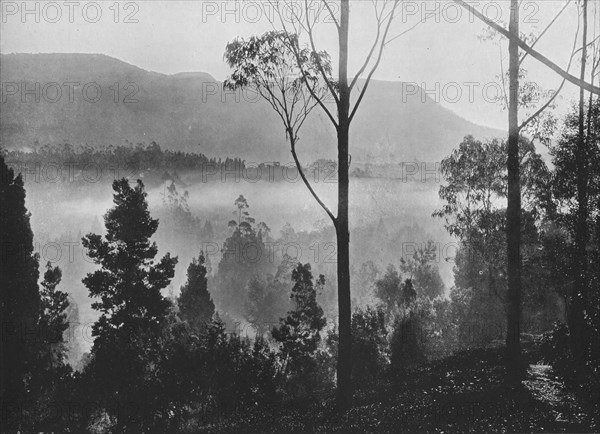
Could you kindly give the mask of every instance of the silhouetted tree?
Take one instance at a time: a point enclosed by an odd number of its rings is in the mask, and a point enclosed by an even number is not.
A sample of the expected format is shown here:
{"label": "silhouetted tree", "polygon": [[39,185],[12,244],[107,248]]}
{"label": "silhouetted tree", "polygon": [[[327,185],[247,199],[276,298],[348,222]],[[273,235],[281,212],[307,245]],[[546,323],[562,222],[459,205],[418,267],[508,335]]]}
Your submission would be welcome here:
{"label": "silhouetted tree", "polygon": [[161,350],[158,338],[166,321],[170,303],[160,292],[171,281],[177,259],[167,254],[157,262],[153,262],[159,248],[149,240],[158,228],[158,221],[150,216],[143,184],[140,180],[133,188],[126,179],[113,181],[114,205],[105,215],[106,237],[90,233],[82,240],[90,258],[102,267],[82,279],[92,297],[99,299],[91,306],[102,314],[92,327],[92,334],[95,338],[90,363],[85,369],[92,380],[91,389],[103,399],[115,399],[115,406],[110,406],[105,410],[117,420],[117,431],[140,431],[141,427],[152,425],[155,414],[156,394],[154,372],[157,368]]}
{"label": "silhouetted tree", "polygon": [[57,403],[68,401],[72,396],[72,392],[68,387],[73,385],[70,376],[72,369],[66,362],[67,352],[67,345],[65,333],[69,326],[67,319],[67,310],[69,306],[68,294],[56,288],[61,281],[62,273],[58,267],[53,267],[48,261],[40,292],[40,315],[38,324],[39,332],[39,344],[37,358],[34,370],[31,374],[29,387],[36,400],[35,409],[28,414],[28,422],[32,429],[43,430],[64,430],[69,424],[67,416],[56,412]]}
{"label": "silhouetted tree", "polygon": [[281,281],[272,275],[267,276],[266,281],[255,275],[249,281],[247,287],[247,302],[245,312],[245,317],[253,326],[259,335],[271,329],[273,325],[277,323],[280,317],[285,314],[289,307],[288,287],[285,281]]}
{"label": "silhouetted tree", "polygon": [[204,253],[202,251],[197,260],[195,257],[190,264],[187,271],[187,281],[185,285],[181,287],[181,293],[178,299],[179,313],[181,319],[188,322],[194,331],[203,331],[207,324],[212,321],[213,316],[215,312],[215,307],[208,289],[207,276]]}
{"label": "silhouetted tree", "polygon": [[[581,133],[581,107],[576,107],[565,117],[561,137],[549,147],[554,167],[552,188],[555,212],[553,222],[566,231],[565,244],[560,245],[555,254],[560,254],[563,258],[563,265],[567,264],[567,279],[563,279],[564,287],[569,289],[565,295],[569,303],[568,319],[571,339],[571,350],[579,365],[577,369],[581,372],[590,347],[594,347],[590,332],[598,333],[598,325],[590,328],[589,320],[595,318],[598,322],[598,306],[593,300],[598,298],[598,284],[599,278],[597,263],[600,247],[599,239],[600,227],[600,146],[600,99],[597,98],[585,107],[586,117],[582,146]],[[580,174],[582,163],[584,167],[585,181],[583,186]]]}
{"label": "silhouetted tree", "polygon": [[49,349],[52,355],[50,358],[51,363],[63,364],[66,350],[63,342],[64,336],[64,332],[68,329],[69,325],[67,321],[67,310],[69,306],[68,294],[56,288],[61,281],[62,273],[59,267],[53,267],[49,261],[46,266],[46,270],[44,274],[44,279],[41,285],[42,289],[40,292],[41,301],[40,322],[40,330],[46,339],[48,345],[53,345]]}
{"label": "silhouetted tree", "polygon": [[519,138],[520,134],[518,114],[519,106],[519,48],[516,38],[520,37],[519,0],[511,0],[511,9],[509,23],[509,32],[511,36],[509,43],[509,90],[507,158],[507,199],[506,222],[507,258],[507,332],[506,336],[507,358],[507,366],[511,379],[520,380],[523,373],[521,366],[521,347],[520,340],[522,305],[522,283],[521,276],[522,272],[521,241],[521,175],[519,153]]}
{"label": "silhouetted tree", "polygon": [[[511,113],[512,127],[509,140],[505,145],[496,140],[486,143],[475,140],[472,136],[467,136],[456,151],[442,161],[441,170],[449,185],[440,187],[439,196],[447,203],[432,215],[445,218],[445,226],[449,233],[459,238],[464,245],[468,243],[469,255],[479,255],[477,259],[487,276],[489,292],[501,295],[506,307],[507,321],[507,365],[512,372],[511,379],[518,379],[521,373],[520,358],[520,340],[522,299],[521,286],[522,272],[521,255],[523,226],[533,218],[539,218],[537,205],[549,189],[549,173],[543,161],[530,141],[518,135],[518,125],[514,126],[516,113]],[[512,106],[511,111],[517,110],[515,92],[511,92]],[[506,211],[499,207],[499,199],[508,201]],[[518,28],[518,18],[513,17],[512,27]],[[515,235],[513,227],[515,220],[520,228]],[[512,90],[518,83],[518,79],[510,84]],[[506,291],[501,290],[506,281]],[[501,252],[507,252],[505,258]],[[512,56],[514,62],[514,46]]]}
{"label": "silhouetted tree", "polygon": [[[576,165],[577,205],[577,222],[575,226],[575,244],[576,248],[575,255],[576,263],[575,284],[573,288],[571,299],[571,311],[569,316],[571,336],[575,337],[571,341],[571,349],[577,363],[577,368],[580,374],[580,379],[584,378],[585,361],[588,343],[589,332],[586,322],[586,302],[589,296],[588,263],[587,245],[590,231],[588,226],[589,210],[589,153],[591,132],[589,119],[586,123],[585,102],[585,90],[580,87],[578,111],[578,127],[577,142],[575,154]],[[583,82],[586,77],[587,58],[588,16],[588,0],[582,0],[583,25],[581,67],[580,78]]]}
{"label": "silhouetted tree", "polygon": [[[272,336],[280,345],[284,368],[284,372],[289,375],[291,385],[306,392],[316,385],[312,381],[316,368],[316,362],[314,357],[321,339],[320,333],[326,323],[322,308],[318,304],[316,299],[317,293],[311,270],[310,264],[303,265],[299,263],[292,273],[292,279],[294,283],[292,290],[291,298],[295,304],[294,309],[289,312],[287,318],[282,318],[280,326],[272,329]],[[316,287],[321,287],[326,283],[324,278],[321,274],[316,283]]]}
{"label": "silhouetted tree", "polygon": [[375,282],[375,295],[384,305],[386,313],[390,314],[401,308],[406,307],[415,300],[417,295],[411,279],[407,279],[402,283],[402,279],[395,266],[389,264],[383,277]]}
{"label": "silhouetted tree", "polygon": [[[311,0],[304,0],[298,16],[297,8],[285,1],[271,2],[280,19],[281,31],[268,32],[261,37],[254,37],[247,41],[236,40],[228,45],[225,56],[231,67],[236,68],[230,79],[234,87],[257,86],[261,95],[267,100],[282,119],[296,166],[304,183],[315,199],[330,218],[336,230],[337,242],[337,262],[339,333],[339,345],[337,375],[338,410],[345,411],[352,406],[351,357],[351,292],[350,288],[349,171],[351,161],[349,151],[350,126],[365,95],[371,80],[381,61],[384,49],[395,37],[390,36],[390,28],[396,14],[400,1],[374,2],[376,37],[365,60],[353,79],[349,81],[348,76],[350,0],[340,0],[339,17],[327,2],[323,1],[329,18],[337,30],[339,46],[338,79],[333,80],[330,57],[327,52],[317,50],[315,43],[315,30],[320,14],[308,13],[316,4]],[[337,131],[338,201],[338,211],[336,217],[316,193],[305,175],[296,152],[299,130],[311,109],[318,104]],[[355,102],[351,104],[351,95],[364,71],[368,71]],[[300,45],[299,36],[302,31],[306,31],[310,44],[309,49]],[[325,105],[326,97],[333,97],[337,111],[337,116]],[[275,83],[274,91],[263,85],[266,81]],[[294,106],[299,108],[294,115]],[[288,19],[291,10],[292,20]],[[292,95],[292,104],[288,95]]]}
{"label": "silhouetted tree", "polygon": [[383,372],[387,361],[387,334],[385,318],[385,313],[382,308],[376,309],[369,306],[363,310],[356,310],[353,314],[352,322],[353,340],[353,378],[355,382],[366,382],[374,380]]}
{"label": "silhouetted tree", "polygon": [[27,391],[27,377],[33,366],[38,346],[37,329],[40,310],[40,295],[38,289],[38,255],[33,252],[33,235],[30,225],[30,215],[25,206],[25,189],[21,174],[15,176],[14,171],[5,164],[4,155],[0,153],[0,275],[0,316],[3,327],[0,352],[1,379],[0,383],[1,401],[10,407],[6,409],[6,417],[2,417],[2,430],[16,430],[23,421],[19,413],[25,400],[29,398]]}
{"label": "silhouetted tree", "polygon": [[419,313],[410,309],[405,315],[397,316],[394,322],[390,346],[390,361],[393,372],[397,374],[401,373],[407,368],[422,363],[426,360],[422,339],[422,326],[420,322]]}

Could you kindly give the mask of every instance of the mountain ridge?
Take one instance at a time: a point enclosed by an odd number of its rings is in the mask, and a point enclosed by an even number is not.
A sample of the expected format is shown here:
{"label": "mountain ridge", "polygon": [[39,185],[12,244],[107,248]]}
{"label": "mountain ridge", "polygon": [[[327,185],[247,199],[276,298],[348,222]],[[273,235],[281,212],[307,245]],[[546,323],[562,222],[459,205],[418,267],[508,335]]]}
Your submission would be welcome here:
{"label": "mountain ridge", "polygon": [[[169,75],[143,69],[105,54],[62,53],[34,54],[0,54],[0,77],[2,81],[2,109],[0,113],[0,143],[7,149],[29,148],[35,143],[86,143],[93,146],[157,141],[165,149],[201,152],[214,157],[232,156],[257,161],[292,161],[281,121],[266,102],[259,100],[250,92],[230,92],[223,89],[222,83],[207,72],[191,71]],[[501,131],[474,124],[432,100],[429,96],[403,94],[404,83],[373,80],[353,123],[350,148],[355,161],[389,162],[394,161],[438,161],[447,155],[467,133],[484,139],[502,135]],[[336,133],[325,114],[316,107],[300,132],[299,152],[304,162],[319,158],[336,158]]]}

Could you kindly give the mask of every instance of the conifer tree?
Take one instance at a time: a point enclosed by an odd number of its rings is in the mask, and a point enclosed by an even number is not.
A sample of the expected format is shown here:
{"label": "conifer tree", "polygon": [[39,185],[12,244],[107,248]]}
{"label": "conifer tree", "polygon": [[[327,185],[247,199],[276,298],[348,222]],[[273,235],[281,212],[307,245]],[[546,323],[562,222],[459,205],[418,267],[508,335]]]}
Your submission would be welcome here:
{"label": "conifer tree", "polygon": [[208,290],[207,277],[207,270],[205,266],[205,260],[204,253],[200,252],[198,259],[194,258],[190,264],[187,271],[187,281],[185,285],[181,287],[181,293],[178,299],[179,313],[181,319],[187,321],[195,332],[205,329],[206,325],[211,322],[215,311],[214,303]]}
{"label": "conifer tree", "polygon": [[158,226],[158,221],[150,216],[143,183],[139,179],[133,188],[126,179],[113,181],[114,205],[105,215],[106,235],[89,234],[81,240],[88,250],[88,254],[101,268],[87,275],[83,280],[92,297],[99,299],[91,306],[102,314],[93,327],[92,334],[95,338],[90,362],[85,371],[93,381],[92,388],[101,398],[115,402],[106,408],[107,412],[117,420],[116,432],[141,432],[140,423],[151,424],[156,412],[155,405],[159,401],[156,373],[161,359],[160,335],[167,320],[171,304],[161,293],[173,276],[177,258],[172,258],[168,253],[156,263],[154,259],[158,249],[155,243],[150,241]]}
{"label": "conifer tree", "polygon": [[[26,193],[23,180],[20,174],[15,176],[14,170],[8,167],[0,153],[0,316],[3,328],[0,343],[0,383],[1,401],[21,405],[26,397],[26,377],[33,367],[37,349],[37,325],[40,308],[40,298],[37,281],[39,277],[38,264],[38,255],[33,252],[33,235],[30,224],[30,215],[25,206]],[[6,427],[4,422],[10,422],[2,417],[2,432]]]}
{"label": "conifer tree", "polygon": [[[291,297],[295,304],[294,310],[288,312],[288,316],[281,320],[281,325],[273,329],[272,334],[274,339],[281,344],[281,351],[287,365],[287,369],[293,376],[308,370],[314,365],[314,356],[320,341],[320,331],[324,328],[326,321],[323,310],[316,301],[317,289],[314,284],[310,264],[303,265],[299,262],[297,266],[292,272],[292,279],[295,283],[292,289]],[[324,275],[320,275],[316,283],[316,287],[323,287],[325,283]]]}
{"label": "conifer tree", "polygon": [[53,365],[56,364],[63,365],[66,353],[66,349],[63,335],[69,326],[67,319],[67,310],[69,306],[68,293],[56,289],[62,278],[62,273],[59,267],[53,267],[49,261],[46,265],[46,269],[40,293],[41,301],[41,306],[39,323],[41,332],[43,337],[47,352],[50,356],[49,362]]}

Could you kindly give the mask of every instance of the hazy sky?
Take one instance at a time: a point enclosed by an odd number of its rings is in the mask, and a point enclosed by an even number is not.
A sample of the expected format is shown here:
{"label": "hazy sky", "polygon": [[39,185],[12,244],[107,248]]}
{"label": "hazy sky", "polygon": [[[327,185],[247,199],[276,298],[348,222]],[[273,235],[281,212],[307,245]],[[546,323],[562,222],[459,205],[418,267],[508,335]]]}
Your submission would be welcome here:
{"label": "hazy sky", "polygon": [[[84,1],[28,2],[0,0],[2,10],[0,53],[104,53],[145,69],[168,74],[192,71],[205,71],[222,80],[230,72],[222,59],[225,44],[235,37],[259,34],[272,28],[268,18],[275,17],[267,2],[251,0],[233,1],[102,1],[94,2]],[[431,92],[429,96],[471,121],[500,128],[506,128],[506,114],[492,101],[499,86],[500,56],[504,56],[504,67],[507,67],[507,43],[502,42],[502,50],[492,42],[481,42],[478,37],[486,26],[448,0],[409,1],[405,0],[390,33],[395,35],[417,25],[414,29],[397,39],[388,46],[375,78],[383,80],[398,80],[417,83]],[[537,45],[537,49],[562,66],[567,66],[577,23],[577,8],[571,4]],[[357,71],[376,33],[371,1],[355,0],[351,2],[351,71]],[[564,4],[565,0],[522,0],[521,13],[523,31],[542,31]],[[531,79],[548,89],[555,89],[561,81],[555,74],[532,58],[524,62]],[[326,15],[322,11],[317,32],[317,46],[327,49],[337,61],[336,31],[333,24],[323,22]],[[472,4],[492,18],[505,23],[508,18],[508,0],[488,1],[481,0]],[[574,95],[574,86],[567,85],[564,92],[566,99]],[[579,62],[575,60],[570,71],[577,74]],[[599,9],[598,0],[591,0],[591,8]]]}

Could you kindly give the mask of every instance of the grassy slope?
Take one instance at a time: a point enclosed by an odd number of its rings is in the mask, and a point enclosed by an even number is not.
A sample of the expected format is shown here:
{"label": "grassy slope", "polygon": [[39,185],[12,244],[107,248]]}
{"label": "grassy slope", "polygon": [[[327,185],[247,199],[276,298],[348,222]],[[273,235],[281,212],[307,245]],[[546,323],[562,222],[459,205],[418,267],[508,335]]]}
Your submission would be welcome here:
{"label": "grassy slope", "polygon": [[469,351],[418,367],[395,383],[382,382],[356,394],[355,407],[341,418],[335,414],[333,396],[325,397],[319,402],[315,400],[305,407],[258,409],[224,418],[213,424],[191,423],[190,430],[196,432],[379,432],[407,432],[412,433],[441,432],[593,432],[599,430],[597,408],[586,411],[583,403],[554,376],[550,367],[537,364],[538,356],[534,351],[528,351],[529,365],[527,377],[520,389],[515,389],[505,384],[502,363],[502,348]]}

